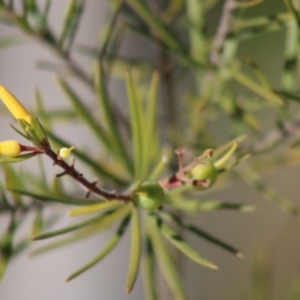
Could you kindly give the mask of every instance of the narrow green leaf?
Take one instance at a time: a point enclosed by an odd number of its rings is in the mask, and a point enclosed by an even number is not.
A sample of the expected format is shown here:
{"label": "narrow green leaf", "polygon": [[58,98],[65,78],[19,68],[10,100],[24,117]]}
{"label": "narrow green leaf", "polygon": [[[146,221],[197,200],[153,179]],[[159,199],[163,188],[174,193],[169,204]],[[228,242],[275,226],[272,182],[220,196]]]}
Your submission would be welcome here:
{"label": "narrow green leaf", "polygon": [[11,189],[12,192],[31,197],[42,201],[51,202],[51,201],[69,205],[91,205],[101,203],[107,200],[97,199],[85,199],[87,198],[79,199],[73,199],[69,200],[63,197],[54,196],[50,195],[46,195],[38,194],[23,190]]}
{"label": "narrow green leaf", "polygon": [[8,123],[11,128],[19,134],[26,139],[27,139],[27,136],[13,125],[10,123]]}
{"label": "narrow green leaf", "polygon": [[259,81],[262,85],[264,87],[267,89],[270,89],[271,87],[271,85],[267,77],[263,72],[262,70],[251,56],[247,55],[246,54],[245,58],[248,63],[254,72]]}
{"label": "narrow green leaf", "polygon": [[51,62],[39,60],[35,62],[35,64],[36,68],[47,71],[54,72],[55,74],[64,75],[64,76],[69,75],[75,75],[71,73],[73,72],[69,66]]}
{"label": "narrow green leaf", "polygon": [[242,168],[244,169],[239,171],[239,172],[242,177],[248,184],[256,189],[260,192],[268,199],[284,211],[289,214],[298,219],[300,218],[300,210],[291,200],[286,198],[282,196],[275,190],[264,182],[262,178],[254,171],[249,168]]}
{"label": "narrow green leaf", "polygon": [[243,141],[247,139],[247,135],[243,134],[243,135],[237,137],[230,141],[219,147],[215,150],[213,155],[214,159],[215,159],[223,155],[224,152],[231,148],[233,144],[239,144],[243,142]]}
{"label": "narrow green leaf", "polygon": [[203,5],[204,7],[203,1],[193,0],[186,0],[186,6],[187,16],[190,26],[188,26],[188,30],[190,43],[190,54],[195,60],[199,61],[203,61],[207,46],[203,30],[205,22],[204,12]]}
{"label": "narrow green leaf", "polygon": [[106,86],[106,81],[103,66],[100,62],[96,64],[95,81],[95,85],[98,98],[102,109],[104,114],[104,123],[106,124],[109,131],[108,135],[115,153],[126,168],[130,175],[133,171],[132,162],[129,155],[126,150],[126,146],[122,139],[120,130],[117,127],[116,116],[114,116],[111,102]]}
{"label": "narrow green leaf", "polygon": [[281,76],[281,88],[285,91],[293,92],[297,81],[295,77],[295,73],[297,68],[298,62],[298,51],[299,29],[296,22],[293,20],[287,23],[285,30],[284,63],[284,69]]}
{"label": "narrow green leaf", "polygon": [[150,174],[148,179],[157,180],[158,178],[166,169],[168,167],[169,159],[167,155],[163,155],[159,162]]}
{"label": "narrow green leaf", "polygon": [[14,45],[18,45],[28,41],[28,39],[23,35],[19,35],[15,36],[11,36],[0,39],[0,48],[9,47]]}
{"label": "narrow green leaf", "polygon": [[115,4],[113,16],[109,24],[107,33],[103,42],[102,48],[99,54],[97,50],[97,55],[99,58],[99,60],[102,60],[107,53],[107,50],[108,48],[113,35],[114,30],[118,27],[117,25],[117,21],[119,16],[122,11],[122,10],[124,3],[123,1],[117,1],[113,4]]}
{"label": "narrow green leaf", "polygon": [[93,218],[88,219],[70,226],[57,230],[49,232],[39,234],[33,237],[32,240],[40,240],[45,239],[56,236],[71,232],[84,227],[100,221],[104,219],[104,218],[108,216],[105,214],[100,214]]}
{"label": "narrow green leaf", "polygon": [[237,70],[229,70],[228,68],[228,70],[233,78],[241,84],[243,85],[254,92],[268,100],[272,103],[281,106],[284,104],[283,100],[276,94],[270,89],[269,90],[262,87],[247,76],[241,72]]}
{"label": "narrow green leaf", "polygon": [[171,201],[172,205],[178,209],[188,212],[193,212],[195,213],[201,211],[205,211],[228,210],[235,210],[243,212],[252,212],[256,210],[255,206],[249,204],[235,203],[224,202],[219,200],[201,200],[181,199],[172,199]]}
{"label": "narrow green leaf", "polygon": [[296,22],[297,22],[298,28],[300,28],[300,18],[299,13],[291,0],[284,0],[284,2],[289,10],[292,14]]}
{"label": "narrow green leaf", "polygon": [[156,291],[156,287],[155,278],[156,278],[155,271],[155,260],[154,256],[153,247],[150,240],[148,236],[147,235],[146,244],[146,252],[142,259],[143,278],[144,286],[144,293],[146,297],[147,300],[156,300],[158,299]]}
{"label": "narrow green leaf", "polygon": [[144,127],[143,125],[144,115],[142,106],[141,99],[137,99],[137,97],[132,77],[130,73],[126,73],[126,80],[127,94],[129,103],[130,111],[130,116],[132,135],[134,154],[134,171],[135,179],[141,179],[144,174],[145,170],[145,163],[143,150],[144,150],[143,143],[144,145],[144,136],[143,131]]}
{"label": "narrow green leaf", "polygon": [[60,78],[58,78],[58,82],[61,88],[67,97],[71,102],[74,108],[78,114],[90,128],[98,139],[105,144],[108,149],[110,149],[110,142],[104,130],[101,126],[95,119],[91,113],[84,104],[84,103],[71,87],[64,79]]}
{"label": "narrow green leaf", "polygon": [[34,237],[38,235],[43,229],[44,225],[43,219],[42,208],[38,208],[35,213],[35,217],[33,222],[31,236]]}
{"label": "narrow green leaf", "polygon": [[126,285],[126,293],[130,293],[132,290],[136,280],[139,269],[140,262],[141,258],[141,226],[139,216],[139,211],[137,207],[133,206],[132,208],[131,217],[132,221],[131,240],[131,249],[129,267]]}
{"label": "narrow green leaf", "polygon": [[224,242],[208,233],[197,227],[191,224],[189,224],[183,221],[177,216],[169,212],[161,210],[163,211],[159,212],[164,215],[169,219],[170,219],[175,222],[182,227],[192,232],[200,237],[205,239],[210,242],[232,253],[238,257],[238,258],[242,258],[244,257],[242,253],[234,247]]}
{"label": "narrow green leaf", "polygon": [[24,187],[24,183],[22,179],[10,165],[5,165],[4,169],[5,173],[5,175],[6,189],[11,192],[10,193],[14,202],[18,205],[22,205],[23,204],[22,197],[21,195],[10,190],[18,187],[18,188],[22,188]]}
{"label": "narrow green leaf", "polygon": [[161,231],[166,238],[177,248],[188,257],[192,260],[202,265],[212,269],[218,269],[218,266],[214,263],[201,255],[193,248],[183,240],[183,238],[179,235],[162,221],[162,220],[158,219],[158,225]]}
{"label": "narrow green leaf", "polygon": [[268,288],[269,282],[269,275],[271,271],[270,266],[269,257],[270,256],[265,253],[261,252],[257,252],[256,254],[255,252],[254,260],[252,264],[251,281],[250,299],[261,300],[269,299],[268,298],[269,292]]}
{"label": "narrow green leaf", "polygon": [[46,0],[45,7],[44,5],[44,10],[42,14],[42,19],[44,29],[45,28],[47,28],[48,18],[49,13],[52,1],[50,0]]}
{"label": "narrow green leaf", "polygon": [[149,216],[147,219],[147,230],[156,256],[158,260],[161,271],[166,280],[167,283],[172,293],[173,299],[178,300],[187,300],[184,289],[183,285],[183,281],[180,277],[178,270],[173,259],[172,258],[171,254],[168,250],[162,237],[161,232],[157,225],[157,221],[155,216]]}
{"label": "narrow green leaf", "polygon": [[[35,100],[37,109],[37,115],[47,115],[48,113],[46,109],[44,104],[45,102],[42,96],[41,92],[39,88],[36,88],[35,91],[34,96],[35,94]],[[51,131],[51,119],[49,118],[44,118],[43,121],[43,128],[49,130],[47,131]]]}
{"label": "narrow green leaf", "polygon": [[83,9],[84,1],[80,0],[71,0],[67,9],[67,12],[64,21],[60,36],[58,40],[58,45],[67,53],[68,53],[73,42],[78,26],[81,14],[82,14]]}
{"label": "narrow green leaf", "polygon": [[157,158],[158,146],[157,148],[158,141],[156,141],[156,137],[159,137],[159,133],[157,129],[157,119],[156,121],[157,113],[157,103],[159,80],[159,72],[154,72],[152,76],[151,84],[150,84],[147,97],[147,109],[145,115],[145,120],[144,127],[145,125],[144,134],[144,141],[145,139],[144,146],[145,160],[146,160],[145,164],[149,167],[151,160]]}
{"label": "narrow green leaf", "polygon": [[0,283],[3,278],[7,267],[7,265],[8,263],[4,255],[0,252]]}
{"label": "narrow green leaf", "polygon": [[26,154],[22,154],[18,156],[14,157],[0,157],[0,163],[18,163],[29,159],[40,154],[35,153],[28,153]]}
{"label": "narrow green leaf", "polygon": [[73,23],[76,12],[77,4],[77,0],[69,0],[69,2],[65,16],[64,22],[63,25],[60,36],[58,39],[58,45],[62,48],[73,24],[71,23]]}
{"label": "narrow green leaf", "polygon": [[99,253],[98,255],[97,255],[85,265],[70,275],[65,281],[69,281],[73,279],[84,272],[92,267],[102,260],[108,254],[113,250],[122,237],[127,227],[130,217],[128,216],[123,219],[123,220],[118,229],[115,235],[112,236],[112,237],[106,245]]}
{"label": "narrow green leaf", "polygon": [[79,208],[75,208],[68,211],[68,215],[71,216],[79,216],[83,215],[97,212],[108,209],[117,207],[124,204],[123,203],[123,202],[115,200],[111,200],[113,201],[109,201],[93,205],[81,207]]}
{"label": "narrow green leaf", "polygon": [[130,5],[136,12],[148,25],[159,37],[161,41],[165,44],[171,49],[176,52],[183,53],[184,51],[183,45],[173,34],[169,29],[164,26],[164,25],[156,16],[146,5],[143,1],[139,0],[129,0],[128,2]]}
{"label": "narrow green leaf", "polygon": [[104,213],[105,217],[97,222],[86,227],[87,228],[80,229],[75,233],[69,237],[65,237],[65,238],[37,249],[30,254],[33,256],[47,252],[76,242],[89,237],[100,232],[100,231],[105,229],[113,224],[122,218],[129,214],[131,206],[130,204],[125,204],[120,208],[113,211],[113,212],[109,211]]}
{"label": "narrow green leaf", "polygon": [[284,91],[277,90],[273,90],[276,94],[281,95],[279,96],[289,100],[295,101],[296,103],[300,103],[300,97],[296,94],[291,93]]}
{"label": "narrow green leaf", "polygon": [[68,31],[68,35],[66,40],[65,51],[67,54],[69,53],[71,48],[73,44],[74,39],[78,28],[79,27],[80,19],[84,10],[85,0],[77,0],[75,10],[73,14],[72,21],[70,22],[70,26]]}
{"label": "narrow green leaf", "polygon": [[16,220],[15,215],[13,212],[10,216],[10,221],[8,229],[6,233],[2,239],[0,241],[0,282],[3,277],[7,267],[8,262],[10,259],[13,253],[13,245],[15,232],[18,226]]}
{"label": "narrow green leaf", "polygon": [[286,299],[284,300],[296,300],[300,299],[300,276],[299,273],[295,279],[293,279],[292,285],[288,293],[288,295]]}
{"label": "narrow green leaf", "polygon": [[237,143],[233,143],[231,147],[221,158],[214,162],[214,165],[217,170],[220,170],[225,167],[226,164],[236,150],[238,146],[238,144]]}

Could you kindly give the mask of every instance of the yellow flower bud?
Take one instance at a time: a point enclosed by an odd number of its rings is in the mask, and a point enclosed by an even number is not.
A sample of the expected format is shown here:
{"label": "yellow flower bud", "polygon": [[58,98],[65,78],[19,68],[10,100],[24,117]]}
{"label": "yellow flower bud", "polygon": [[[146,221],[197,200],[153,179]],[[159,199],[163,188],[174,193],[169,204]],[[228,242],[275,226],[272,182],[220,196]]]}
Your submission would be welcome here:
{"label": "yellow flower bud", "polygon": [[14,157],[19,155],[21,151],[21,147],[19,143],[15,140],[8,140],[6,141],[0,142],[0,155],[6,155],[4,156]]}
{"label": "yellow flower bud", "polygon": [[32,121],[32,117],[25,108],[13,94],[0,84],[0,97],[3,102],[9,110],[14,117],[18,120],[24,120],[31,125]]}
{"label": "yellow flower bud", "polygon": [[70,154],[73,149],[75,149],[74,145],[73,147],[72,145],[70,148],[66,148],[64,147],[59,150],[59,156],[64,159],[68,157],[69,157]]}

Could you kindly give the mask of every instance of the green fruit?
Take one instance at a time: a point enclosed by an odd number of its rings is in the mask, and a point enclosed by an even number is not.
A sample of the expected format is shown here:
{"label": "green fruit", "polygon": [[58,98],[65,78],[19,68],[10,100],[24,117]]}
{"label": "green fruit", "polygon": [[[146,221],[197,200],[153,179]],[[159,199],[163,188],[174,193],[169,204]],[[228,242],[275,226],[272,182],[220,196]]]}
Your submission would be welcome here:
{"label": "green fruit", "polygon": [[162,188],[157,182],[149,180],[144,180],[146,181],[141,182],[137,188],[134,192],[133,197],[136,204],[145,209],[151,211],[156,209],[160,207],[162,204],[164,200],[164,192]]}
{"label": "green fruit", "polygon": [[197,180],[209,180],[209,185],[208,187],[200,186],[202,185],[195,186],[197,189],[202,190],[206,189],[212,186],[216,180],[218,175],[218,171],[210,160],[207,160],[205,163],[195,166],[192,170],[188,172],[188,177]]}

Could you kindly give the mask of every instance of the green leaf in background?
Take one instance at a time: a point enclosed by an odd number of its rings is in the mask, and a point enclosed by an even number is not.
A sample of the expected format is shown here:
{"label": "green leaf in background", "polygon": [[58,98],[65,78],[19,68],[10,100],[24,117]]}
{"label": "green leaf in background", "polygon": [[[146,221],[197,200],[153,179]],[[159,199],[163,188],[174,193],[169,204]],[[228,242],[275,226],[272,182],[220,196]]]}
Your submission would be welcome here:
{"label": "green leaf in background", "polygon": [[169,29],[164,26],[164,25],[146,5],[143,1],[139,0],[129,0],[128,2],[130,5],[143,20],[147,23],[150,28],[154,30],[159,37],[161,41],[167,45],[171,49],[175,52],[184,53],[184,49],[181,42],[177,39]]}
{"label": "green leaf in background", "polygon": [[248,63],[252,69],[257,78],[262,85],[264,87],[268,89],[272,88],[271,87],[271,85],[267,77],[262,70],[258,65],[253,58],[246,54],[245,59]]}
{"label": "green leaf in background", "polygon": [[11,36],[3,38],[0,39],[0,49],[2,49],[10,46],[24,44],[22,43],[28,42],[28,39],[22,35],[17,35],[15,36]]}
{"label": "green leaf in background", "polygon": [[100,251],[98,255],[96,256],[85,265],[70,275],[65,281],[69,281],[73,279],[84,272],[92,267],[102,260],[105,256],[111,252],[120,240],[122,237],[127,227],[130,218],[129,214],[128,216],[124,218],[119,227],[116,233],[109,241],[104,248]]}
{"label": "green leaf in background", "polygon": [[98,212],[104,210],[114,208],[122,205],[124,204],[120,201],[112,200],[110,201],[109,201],[93,205],[86,206],[78,208],[75,208],[68,211],[68,215],[71,216],[79,216],[92,213]]}
{"label": "green leaf in background", "polygon": [[162,237],[161,232],[157,225],[157,221],[155,216],[149,216],[147,220],[147,231],[149,235],[150,239],[162,273],[172,293],[173,299],[178,300],[187,300],[184,289],[182,280],[180,277],[178,270],[169,250],[168,250]]}
{"label": "green leaf in background", "polygon": [[110,142],[107,136],[107,134],[100,124],[91,113],[91,112],[86,106],[81,98],[75,92],[67,82],[62,78],[58,78],[58,83],[60,86],[62,90],[70,101],[72,103],[73,107],[77,113],[85,122],[98,139],[109,149],[110,149]]}
{"label": "green leaf in background", "polygon": [[16,189],[11,189],[12,192],[15,193],[25,196],[28,196],[34,199],[36,199],[42,201],[51,202],[55,202],[70,205],[91,205],[101,203],[105,201],[106,200],[100,199],[88,199],[84,198],[80,199],[75,198],[73,199],[67,199],[65,198],[70,196],[61,197],[49,195],[44,195],[40,194],[32,193],[28,191]]}
{"label": "green leaf in background", "polygon": [[181,236],[168,226],[160,219],[158,219],[158,226],[160,229],[162,233],[171,243],[183,253],[192,260],[202,265],[212,269],[218,269],[218,266],[214,263],[201,255],[193,248],[187,243],[185,242]]}
{"label": "green leaf in background", "polygon": [[73,41],[79,22],[83,10],[84,2],[86,1],[80,0],[69,0],[69,3],[64,21],[63,28],[62,28],[60,36],[58,40],[58,44],[60,48],[64,49],[65,52],[68,53],[72,45]]}
{"label": "green leaf in background", "polygon": [[262,178],[254,171],[249,168],[243,168],[243,169],[239,171],[241,176],[248,184],[256,189],[260,192],[268,199],[284,211],[298,219],[300,218],[300,210],[291,200],[284,197],[277,193],[276,190],[271,187],[265,183],[264,182]]}
{"label": "green leaf in background", "polygon": [[247,76],[240,71],[236,70],[228,70],[228,71],[233,78],[241,84],[248,88],[250,90],[268,100],[269,102],[278,106],[282,106],[284,103],[282,99],[275,93],[270,89],[269,90],[262,87],[257,83]]}
{"label": "green leaf in background", "polygon": [[146,239],[146,250],[144,255],[142,259],[143,279],[144,287],[144,291],[147,300],[154,300],[158,299],[157,295],[156,286],[156,275],[155,270],[156,272],[155,263],[155,256],[153,251],[153,247],[150,240],[149,236],[147,234]]}
{"label": "green leaf in background", "polygon": [[9,165],[5,165],[4,171],[5,169],[5,174],[6,186],[9,191],[10,189],[10,194],[14,202],[18,205],[22,205],[23,203],[22,196],[18,193],[13,192],[12,190],[16,188],[20,188],[24,187],[24,184],[22,178],[18,176],[17,172]]}
{"label": "green leaf in background", "polygon": [[158,138],[159,140],[159,135],[157,123],[157,105],[159,82],[160,77],[158,72],[154,72],[152,76],[151,82],[148,91],[146,101],[147,105],[145,113],[144,130],[144,144],[143,144],[145,156],[144,158],[146,161],[146,167],[148,171],[149,165],[153,160],[157,159],[160,150],[159,143]]}
{"label": "green leaf in background", "polygon": [[269,280],[269,262],[269,258],[266,253],[262,252],[258,252],[254,254],[254,259],[252,263],[252,272],[250,295],[250,299],[260,300],[264,300],[269,298],[268,282]]}
{"label": "green leaf in background", "polygon": [[144,131],[145,129],[143,119],[144,121],[144,116],[142,104],[142,100],[137,98],[137,93],[133,81],[132,75],[128,72],[126,75],[126,85],[130,111],[130,115],[132,135],[133,146],[134,158],[134,173],[135,179],[142,179],[145,174],[145,169],[144,144],[145,140],[144,139]]}
{"label": "green leaf in background", "polygon": [[97,97],[100,103],[101,110],[103,111],[104,122],[108,129],[107,135],[113,149],[113,151],[119,159],[122,164],[126,167],[127,172],[132,175],[133,170],[132,166],[132,162],[127,152],[126,145],[123,140],[120,131],[117,126],[116,117],[113,112],[112,105],[108,92],[106,88],[106,80],[103,68],[103,66],[100,62],[96,64],[95,79],[95,85],[97,93]]}
{"label": "green leaf in background", "polygon": [[42,208],[38,208],[35,213],[35,215],[32,226],[31,236],[34,237],[41,233],[44,227],[43,215]]}
{"label": "green leaf in background", "polygon": [[0,163],[7,163],[5,164],[14,163],[18,163],[29,159],[35,156],[37,156],[37,153],[28,153],[26,154],[22,154],[15,157],[0,157]]}
{"label": "green leaf in background", "polygon": [[183,221],[177,216],[169,212],[161,210],[161,214],[167,217],[167,219],[172,220],[183,228],[186,229],[202,238],[203,238],[212,243],[233,254],[239,258],[243,258],[244,257],[242,253],[234,247],[226,243],[206,232],[199,228],[194,225],[187,223]]}
{"label": "green leaf in background", "polygon": [[133,206],[132,208],[131,217],[132,228],[131,229],[131,248],[129,266],[126,285],[126,293],[130,293],[135,283],[139,269],[140,262],[141,258],[141,226],[140,222],[139,211],[137,207]]}
{"label": "green leaf in background", "polygon": [[175,198],[171,200],[172,205],[178,209],[188,212],[193,213],[204,211],[228,210],[235,210],[243,212],[252,212],[256,210],[256,208],[254,205],[238,203],[232,203],[226,202],[219,200],[202,200],[196,199],[194,200],[182,198],[183,199],[177,198],[179,199]]}
{"label": "green leaf in background", "polygon": [[17,224],[16,217],[14,213],[13,212],[10,216],[9,225],[7,231],[1,239],[0,242],[0,282],[3,277],[5,273],[8,263],[8,262],[13,254],[13,245],[15,232],[17,228]]}
{"label": "green leaf in background", "polygon": [[129,204],[123,204],[123,206],[105,213],[99,215],[93,218],[77,223],[74,225],[65,228],[50,232],[41,234],[40,234],[32,239],[36,240],[45,239],[51,237],[56,236],[70,232],[78,229],[82,229],[83,227],[91,225],[96,224],[99,231],[104,229],[110,226],[119,219],[125,214],[128,213],[129,208]]}

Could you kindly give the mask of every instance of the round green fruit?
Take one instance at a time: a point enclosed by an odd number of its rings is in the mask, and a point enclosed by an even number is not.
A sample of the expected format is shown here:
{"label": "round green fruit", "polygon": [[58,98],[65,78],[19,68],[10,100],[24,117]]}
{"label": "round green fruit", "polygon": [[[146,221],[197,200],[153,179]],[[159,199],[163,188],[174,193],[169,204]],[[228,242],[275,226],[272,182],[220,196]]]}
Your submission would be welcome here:
{"label": "round green fruit", "polygon": [[141,182],[137,188],[134,192],[133,197],[136,204],[145,209],[151,211],[156,209],[160,207],[163,203],[165,194],[162,188],[157,182],[149,180],[144,180],[146,181]]}
{"label": "round green fruit", "polygon": [[195,186],[197,189],[202,190],[206,189],[212,186],[216,180],[218,175],[218,171],[210,160],[207,160],[205,163],[197,165],[193,169],[188,172],[188,177],[189,177],[196,180],[209,180],[209,186],[207,187],[201,185]]}

